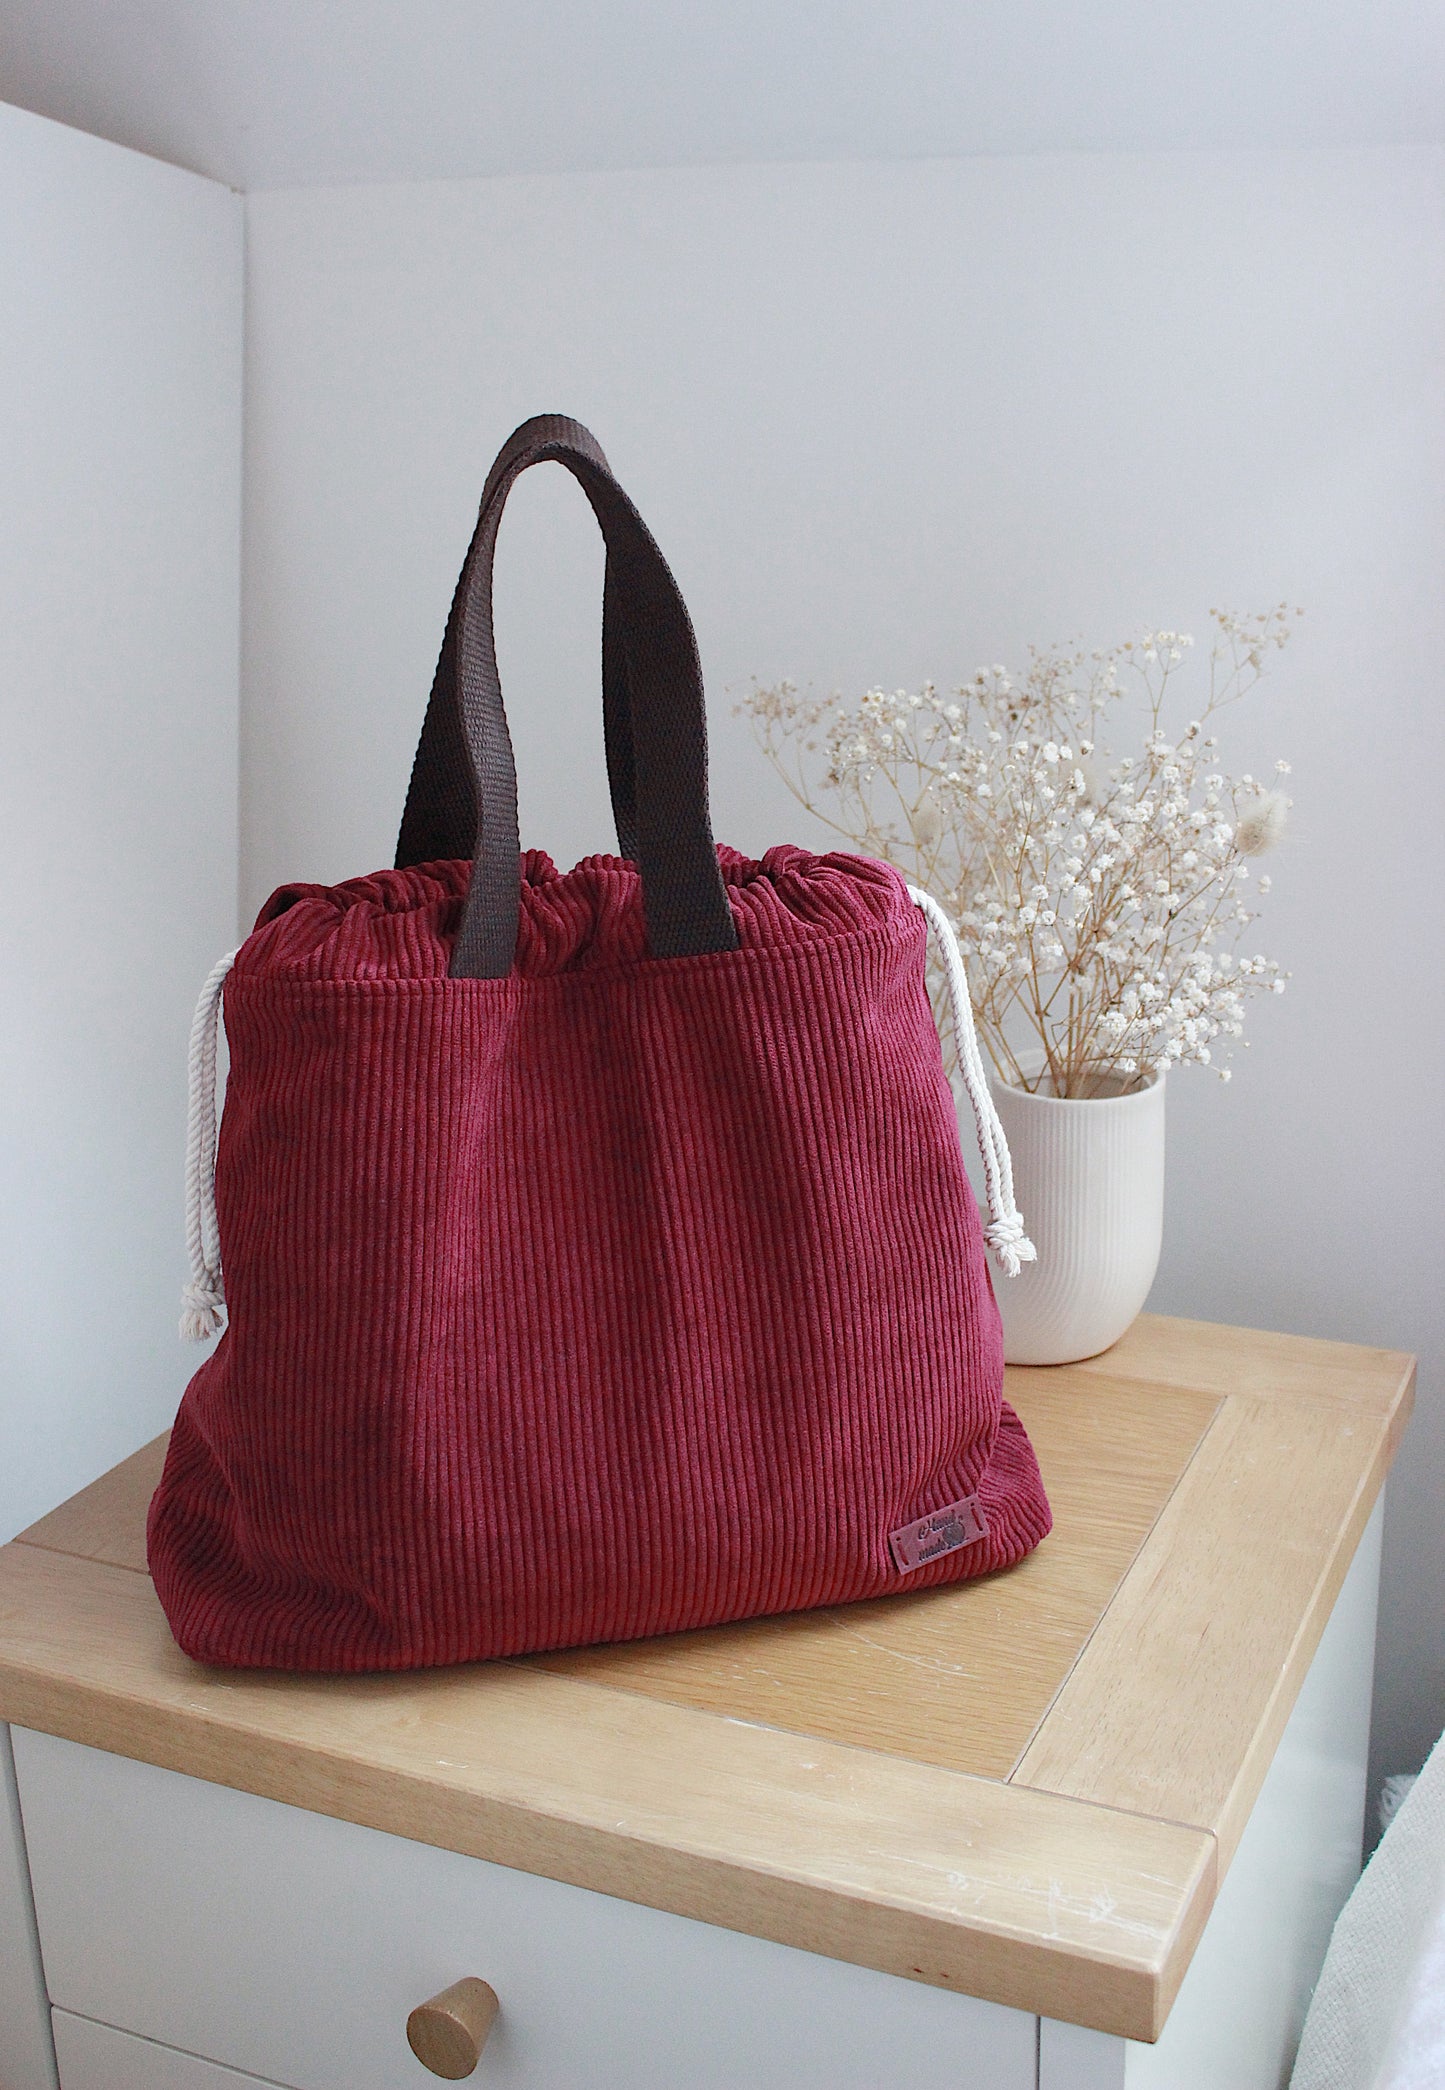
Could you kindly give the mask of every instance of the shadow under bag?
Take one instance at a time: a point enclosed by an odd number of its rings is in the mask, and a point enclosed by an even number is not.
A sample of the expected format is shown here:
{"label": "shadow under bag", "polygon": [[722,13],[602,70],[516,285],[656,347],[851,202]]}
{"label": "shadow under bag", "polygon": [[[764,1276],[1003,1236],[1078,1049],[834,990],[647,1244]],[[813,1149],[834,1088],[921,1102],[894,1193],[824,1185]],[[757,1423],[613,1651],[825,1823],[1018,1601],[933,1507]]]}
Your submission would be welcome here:
{"label": "shadow under bag", "polygon": [[[147,1530],[154,1583],[181,1648],[208,1663],[338,1672],[403,1669],[643,1636],[948,1583],[1017,1562],[1050,1528],[1037,1462],[1002,1392],[1001,1330],[926,986],[926,900],[885,863],[782,845],[753,862],[710,838],[702,680],[689,616],[664,559],[585,428],[545,416],[518,429],[493,466],[444,641],[392,869],[334,886],[282,887],[203,997],[192,1050],[191,1332],[226,1331],[185,1392]],[[500,513],[515,478],[544,459],[563,463],[586,491],[607,543],[603,660],[607,754],[621,855],[588,857],[567,874],[518,843],[515,780],[492,634],[491,571]],[[217,1150],[214,1126],[215,1012],[222,999],[231,1064]],[[1029,1252],[1006,1202],[1001,1247]]]}

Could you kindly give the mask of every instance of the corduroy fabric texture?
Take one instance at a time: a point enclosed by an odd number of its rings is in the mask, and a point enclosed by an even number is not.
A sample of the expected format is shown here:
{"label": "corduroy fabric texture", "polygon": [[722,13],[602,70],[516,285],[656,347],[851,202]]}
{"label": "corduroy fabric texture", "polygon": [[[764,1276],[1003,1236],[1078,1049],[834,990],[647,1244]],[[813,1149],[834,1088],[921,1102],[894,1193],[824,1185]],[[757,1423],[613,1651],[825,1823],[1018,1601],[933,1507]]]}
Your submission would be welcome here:
{"label": "corduroy fabric texture", "polygon": [[[516,965],[506,980],[446,977],[471,866],[451,861],[276,893],[238,956],[224,991],[230,1065],[216,1180],[230,1326],[185,1393],[148,1527],[154,1581],[180,1646],[209,1663],[342,1672],[399,1669],[631,1638],[949,1582],[1016,1562],[1050,1527],[1033,1450],[1002,1396],[1001,1330],[925,985],[925,928],[897,872],[880,862],[781,847],[756,862],[719,850],[738,949],[667,960],[646,955],[638,871],[618,858],[591,857],[563,876],[538,852],[524,857]],[[976,1494],[989,1536],[906,1575],[890,1559],[889,1531]]]}

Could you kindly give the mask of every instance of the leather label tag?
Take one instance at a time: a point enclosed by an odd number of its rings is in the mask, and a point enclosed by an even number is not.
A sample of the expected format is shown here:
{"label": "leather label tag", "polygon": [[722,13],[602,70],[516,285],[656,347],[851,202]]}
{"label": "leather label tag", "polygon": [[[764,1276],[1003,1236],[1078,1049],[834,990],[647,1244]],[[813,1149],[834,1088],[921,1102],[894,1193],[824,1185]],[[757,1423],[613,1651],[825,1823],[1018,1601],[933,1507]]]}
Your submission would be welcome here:
{"label": "leather label tag", "polygon": [[976,1496],[968,1496],[890,1533],[889,1544],[899,1572],[909,1572],[988,1536],[989,1529]]}

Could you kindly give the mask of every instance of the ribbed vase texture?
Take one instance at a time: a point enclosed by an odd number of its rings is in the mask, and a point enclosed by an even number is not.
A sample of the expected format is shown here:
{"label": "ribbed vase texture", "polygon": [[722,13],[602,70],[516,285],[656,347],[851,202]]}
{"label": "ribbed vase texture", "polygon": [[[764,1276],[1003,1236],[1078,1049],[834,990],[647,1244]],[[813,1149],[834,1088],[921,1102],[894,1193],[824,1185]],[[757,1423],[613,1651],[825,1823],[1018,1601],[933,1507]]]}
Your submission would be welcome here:
{"label": "ribbed vase texture", "polygon": [[1164,1077],[1133,1093],[1073,1100],[1027,1092],[993,1079],[993,1094],[1010,1148],[1017,1203],[1039,1259],[996,1286],[1003,1323],[1006,1361],[1041,1366],[1094,1356],[1117,1341],[1141,1311],[1155,1276],[1162,1246],[1165,1146]]}

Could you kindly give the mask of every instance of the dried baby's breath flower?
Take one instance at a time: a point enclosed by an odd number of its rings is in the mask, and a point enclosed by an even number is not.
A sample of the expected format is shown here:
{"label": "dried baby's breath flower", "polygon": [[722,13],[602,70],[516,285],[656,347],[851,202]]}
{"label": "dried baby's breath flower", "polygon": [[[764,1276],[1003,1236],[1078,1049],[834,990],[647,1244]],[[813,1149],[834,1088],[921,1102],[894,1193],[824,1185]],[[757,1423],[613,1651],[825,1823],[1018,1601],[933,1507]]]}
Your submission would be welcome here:
{"label": "dried baby's breath flower", "polygon": [[[939,897],[954,919],[969,960],[980,1035],[1003,1078],[1065,1096],[1095,1093],[1101,1074],[1136,1083],[1171,1065],[1210,1064],[1226,1080],[1229,1044],[1241,1036],[1246,1001],[1259,991],[1283,992],[1284,980],[1274,960],[1238,954],[1238,941],[1256,916],[1245,895],[1248,861],[1280,840],[1290,803],[1281,790],[1246,776],[1233,785],[1217,766],[1218,738],[1205,728],[1215,712],[1249,692],[1291,633],[1291,612],[1284,606],[1244,618],[1215,610],[1206,702],[1179,732],[1167,722],[1171,685],[1194,641],[1185,633],[1155,630],[1111,649],[1032,649],[1021,677],[995,662],[953,692],[868,690],[860,700],[804,698],[791,682],[755,688],[744,703],[760,743],[802,804],[860,850],[886,858]],[[1105,745],[1109,714],[1117,720],[1131,693],[1144,704],[1143,754],[1112,756]],[[1041,1044],[1045,1067],[1027,1082],[1020,1059]]]}

